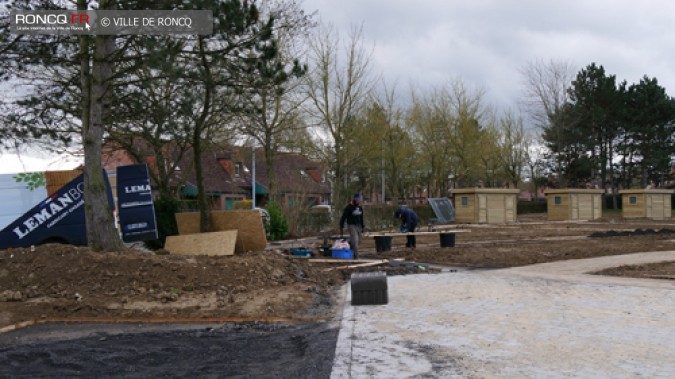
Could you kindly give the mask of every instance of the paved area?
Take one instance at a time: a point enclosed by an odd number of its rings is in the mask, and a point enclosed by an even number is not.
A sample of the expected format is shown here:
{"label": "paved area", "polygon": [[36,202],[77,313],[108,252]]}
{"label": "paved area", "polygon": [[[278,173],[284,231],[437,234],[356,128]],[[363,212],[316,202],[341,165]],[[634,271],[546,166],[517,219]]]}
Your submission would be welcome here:
{"label": "paved area", "polygon": [[583,274],[590,271],[625,264],[675,260],[675,251],[560,262],[501,270],[475,271],[394,277],[388,277],[389,305],[351,307],[348,286],[331,378],[654,378],[675,378],[675,285],[674,281],[613,278]]}

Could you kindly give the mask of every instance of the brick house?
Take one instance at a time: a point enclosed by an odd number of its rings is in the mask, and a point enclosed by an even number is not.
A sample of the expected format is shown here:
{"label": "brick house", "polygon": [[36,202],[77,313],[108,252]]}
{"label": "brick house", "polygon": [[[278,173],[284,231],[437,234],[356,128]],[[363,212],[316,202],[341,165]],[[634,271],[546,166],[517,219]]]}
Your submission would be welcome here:
{"label": "brick house", "polygon": [[[253,155],[250,147],[225,146],[211,148],[201,154],[204,182],[204,187],[213,209],[232,209],[235,201],[252,198]],[[283,205],[291,207],[301,204],[310,205],[327,203],[330,196],[330,184],[325,178],[325,171],[320,163],[315,162],[300,154],[279,152],[275,158],[275,174],[279,198]],[[148,165],[152,176],[157,172],[157,160],[155,155],[141,143],[134,143],[134,150],[141,152],[136,158],[124,150],[117,148],[112,144],[105,144],[102,160],[105,170],[113,174],[117,166],[145,161]],[[170,184],[173,190],[179,193],[181,199],[194,199],[197,194],[197,183],[194,168],[194,156],[191,149],[187,149],[180,157],[175,170],[171,176]],[[255,190],[257,206],[264,206],[268,199],[268,182],[265,159],[263,150],[259,148],[256,150],[255,169]],[[177,156],[172,154],[164,153],[168,156]],[[165,167],[173,166],[165,163]]]}

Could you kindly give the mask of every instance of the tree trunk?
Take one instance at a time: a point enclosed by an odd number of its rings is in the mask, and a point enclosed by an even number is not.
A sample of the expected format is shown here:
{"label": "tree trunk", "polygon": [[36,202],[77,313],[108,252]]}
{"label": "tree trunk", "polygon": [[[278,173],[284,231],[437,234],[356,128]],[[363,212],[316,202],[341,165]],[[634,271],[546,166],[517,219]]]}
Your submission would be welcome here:
{"label": "tree trunk", "polygon": [[201,133],[201,123],[198,121],[194,131],[193,140],[194,163],[197,185],[197,197],[198,209],[200,213],[200,232],[210,232],[210,225],[209,208],[207,196],[205,192],[202,162]]}
{"label": "tree trunk", "polygon": [[343,199],[342,199],[344,191],[341,190],[344,185],[344,176],[341,157],[342,153],[342,146],[336,140],[335,149],[336,154],[335,169],[335,182],[332,188],[334,205],[337,207],[341,207],[343,204]]}
{"label": "tree trunk", "polygon": [[193,147],[194,163],[198,192],[197,196],[198,200],[198,207],[200,214],[200,232],[210,232],[210,227],[209,206],[207,196],[205,192],[203,171],[202,164],[202,150],[201,146],[202,138],[202,132],[206,124],[207,117],[210,111],[210,103],[214,86],[208,61],[204,52],[205,49],[203,36],[199,36],[199,50],[201,57],[201,62],[206,76],[204,84],[204,104],[200,115],[195,124],[195,129],[193,132]]}
{"label": "tree trunk", "polygon": [[[272,145],[271,137],[268,133],[266,136],[266,142],[264,148],[265,157],[266,163],[266,171],[268,179],[268,187],[269,195],[270,199],[279,204],[278,199],[276,179],[274,167],[275,161],[275,150]],[[253,183],[254,189],[255,187],[255,183]],[[255,154],[255,149],[253,153]]]}
{"label": "tree trunk", "polygon": [[[94,55],[91,76],[89,72],[89,36],[80,36],[81,58],[81,79],[83,98],[82,136],[84,148],[84,191],[87,238],[89,247],[95,251],[109,251],[122,250],[124,246],[115,227],[111,208],[108,203],[107,189],[104,180],[102,166],[102,143],[104,128],[104,122],[108,119],[110,112],[112,84],[111,80],[113,71],[112,55],[114,51],[114,36],[99,36],[95,37]],[[106,1],[101,1],[101,8],[105,9]]]}

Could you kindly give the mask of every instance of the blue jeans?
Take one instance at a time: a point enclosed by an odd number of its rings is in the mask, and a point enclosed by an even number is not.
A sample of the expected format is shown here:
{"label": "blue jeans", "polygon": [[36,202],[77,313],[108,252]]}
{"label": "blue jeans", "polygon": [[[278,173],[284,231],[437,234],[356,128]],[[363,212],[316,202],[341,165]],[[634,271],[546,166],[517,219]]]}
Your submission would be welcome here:
{"label": "blue jeans", "polygon": [[348,224],[348,228],[350,237],[350,242],[351,248],[353,252],[353,258],[358,260],[358,247],[362,240],[362,229],[360,225],[356,225]]}

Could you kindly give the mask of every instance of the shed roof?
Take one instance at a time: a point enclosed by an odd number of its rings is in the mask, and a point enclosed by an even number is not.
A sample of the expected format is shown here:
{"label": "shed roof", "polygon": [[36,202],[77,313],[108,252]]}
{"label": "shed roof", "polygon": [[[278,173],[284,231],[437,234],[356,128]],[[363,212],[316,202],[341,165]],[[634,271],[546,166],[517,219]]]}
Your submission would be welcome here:
{"label": "shed roof", "polygon": [[674,190],[670,189],[627,189],[625,190],[621,190],[620,189],[619,194],[671,194],[675,192]]}
{"label": "shed roof", "polygon": [[512,194],[516,195],[520,193],[519,189],[490,188],[489,188],[466,188],[462,189],[453,189],[452,192],[454,194],[507,194]]}
{"label": "shed roof", "polygon": [[548,189],[543,192],[546,194],[599,194],[603,194],[605,191],[602,189],[580,189],[568,188],[566,189]]}

